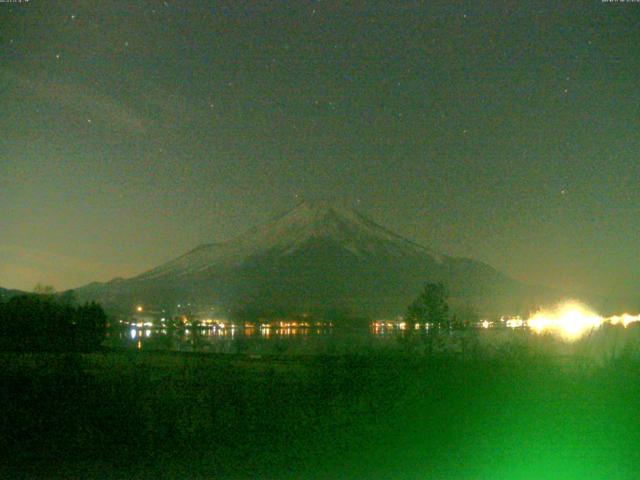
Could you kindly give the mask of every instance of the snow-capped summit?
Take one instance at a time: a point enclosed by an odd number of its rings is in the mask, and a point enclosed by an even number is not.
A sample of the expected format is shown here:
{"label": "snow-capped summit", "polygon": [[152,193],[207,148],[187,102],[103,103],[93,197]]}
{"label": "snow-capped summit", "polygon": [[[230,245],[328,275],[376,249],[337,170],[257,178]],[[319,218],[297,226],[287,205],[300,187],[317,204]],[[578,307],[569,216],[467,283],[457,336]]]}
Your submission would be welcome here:
{"label": "snow-capped summit", "polygon": [[468,259],[438,254],[428,248],[401,237],[351,209],[327,202],[304,202],[285,214],[225,242],[202,245],[179,257],[133,278],[104,284],[90,285],[76,290],[82,299],[99,300],[110,304],[125,305],[140,301],[169,305],[189,299],[193,302],[260,311],[272,309],[282,312],[315,312],[321,314],[337,310],[369,315],[400,314],[426,281],[443,281],[448,285],[451,293],[469,303],[481,302],[495,304],[497,299],[513,300],[522,305],[522,285],[501,274],[488,265]]}
{"label": "snow-capped summit", "polygon": [[385,248],[389,251],[408,249],[430,254],[435,256],[436,254],[419,245],[409,241],[397,235],[372,221],[357,211],[327,202],[303,202],[296,208],[272,222],[250,232],[266,240],[267,245],[276,246],[290,244],[290,249],[310,239],[317,238],[326,238],[331,239],[356,254],[363,253],[371,253],[380,248]]}
{"label": "snow-capped summit", "polygon": [[185,275],[205,271],[216,267],[225,268],[241,265],[251,257],[262,254],[281,255],[291,254],[305,247],[309,242],[320,241],[331,242],[337,246],[361,257],[379,254],[399,256],[416,255],[429,255],[440,262],[441,256],[426,248],[403,238],[380,226],[354,210],[328,202],[303,202],[292,210],[269,222],[254,228],[235,238],[223,243],[204,244],[182,256],[141,275],[137,278],[144,279],[155,278],[166,275]]}

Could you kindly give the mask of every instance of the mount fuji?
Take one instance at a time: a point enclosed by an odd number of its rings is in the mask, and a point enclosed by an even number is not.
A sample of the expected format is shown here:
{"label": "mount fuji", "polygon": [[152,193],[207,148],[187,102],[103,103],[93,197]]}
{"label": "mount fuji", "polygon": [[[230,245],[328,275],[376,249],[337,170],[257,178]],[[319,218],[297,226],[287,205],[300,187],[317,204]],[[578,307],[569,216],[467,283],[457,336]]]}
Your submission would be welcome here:
{"label": "mount fuji", "polygon": [[528,286],[510,278],[482,262],[442,254],[397,235],[355,211],[324,202],[305,202],[275,220],[254,228],[234,239],[223,243],[204,244],[179,257],[130,279],[116,279],[106,283],[93,283],[75,290],[81,300],[99,300],[109,307],[129,308],[137,302],[164,307],[189,302],[205,305],[217,305],[228,311],[276,312],[281,315],[311,312],[315,315],[378,316],[400,314],[427,281],[442,281],[447,285],[454,305],[470,307],[483,314],[519,312],[534,306],[550,294],[546,288]]}

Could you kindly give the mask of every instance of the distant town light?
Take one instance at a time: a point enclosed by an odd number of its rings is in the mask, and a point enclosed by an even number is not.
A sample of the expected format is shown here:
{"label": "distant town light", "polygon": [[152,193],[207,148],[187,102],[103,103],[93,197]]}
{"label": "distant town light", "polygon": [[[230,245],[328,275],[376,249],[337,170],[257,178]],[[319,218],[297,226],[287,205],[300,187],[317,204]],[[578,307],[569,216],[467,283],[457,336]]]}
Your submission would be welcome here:
{"label": "distant town light", "polygon": [[518,318],[514,318],[506,320],[506,326],[509,328],[519,328],[523,326],[524,324],[523,320]]}

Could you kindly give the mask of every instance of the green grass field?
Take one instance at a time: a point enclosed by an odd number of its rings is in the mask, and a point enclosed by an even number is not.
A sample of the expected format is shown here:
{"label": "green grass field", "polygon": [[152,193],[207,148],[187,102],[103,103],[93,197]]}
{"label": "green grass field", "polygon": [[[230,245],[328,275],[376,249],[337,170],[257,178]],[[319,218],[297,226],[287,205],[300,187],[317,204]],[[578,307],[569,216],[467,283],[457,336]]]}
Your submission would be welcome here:
{"label": "green grass field", "polygon": [[0,355],[0,446],[1,476],[8,478],[167,478],[453,479],[636,479],[640,464],[640,361],[623,356],[596,365],[562,361],[529,351],[505,349],[497,354],[425,357],[386,352],[357,356],[259,357],[138,352],[109,352],[83,355],[9,354]]}

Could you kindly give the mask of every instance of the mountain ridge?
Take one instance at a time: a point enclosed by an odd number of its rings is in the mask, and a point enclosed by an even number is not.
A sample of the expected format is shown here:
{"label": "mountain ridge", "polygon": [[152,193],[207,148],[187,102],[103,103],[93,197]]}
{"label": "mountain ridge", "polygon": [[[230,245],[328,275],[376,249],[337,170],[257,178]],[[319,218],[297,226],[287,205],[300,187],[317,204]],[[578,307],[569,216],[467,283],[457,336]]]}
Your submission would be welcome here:
{"label": "mountain ridge", "polygon": [[[402,237],[381,226],[355,211],[324,202],[313,203],[303,202],[295,208],[264,224],[251,228],[246,232],[226,242],[206,243],[198,246],[185,254],[140,275],[134,278],[156,278],[173,270],[180,274],[192,273],[217,262],[227,266],[231,263],[241,263],[256,253],[281,249],[288,254],[309,239],[328,237],[333,238],[358,255],[358,248],[372,248],[372,241],[384,242],[389,246],[412,248],[438,258],[439,255],[423,246]],[[356,239],[360,245],[355,245]]]}
{"label": "mountain ridge", "polygon": [[28,293],[28,292],[23,291],[15,289],[9,289],[1,287],[0,288],[0,301],[5,301],[15,296],[24,295]]}
{"label": "mountain ridge", "polygon": [[[217,304],[229,311],[245,308],[266,309],[288,312],[311,311],[347,311],[354,315],[387,315],[400,313],[425,282],[442,281],[448,285],[455,302],[472,305],[481,312],[510,311],[531,307],[543,296],[540,288],[528,287],[510,278],[483,262],[445,255],[396,234],[356,211],[327,202],[303,202],[291,210],[263,224],[256,226],[226,242],[202,244],[186,253],[132,278],[79,288],[77,292],[81,298],[122,305],[139,301],[168,304],[184,301]],[[526,299],[527,289],[532,289],[532,298]]]}

